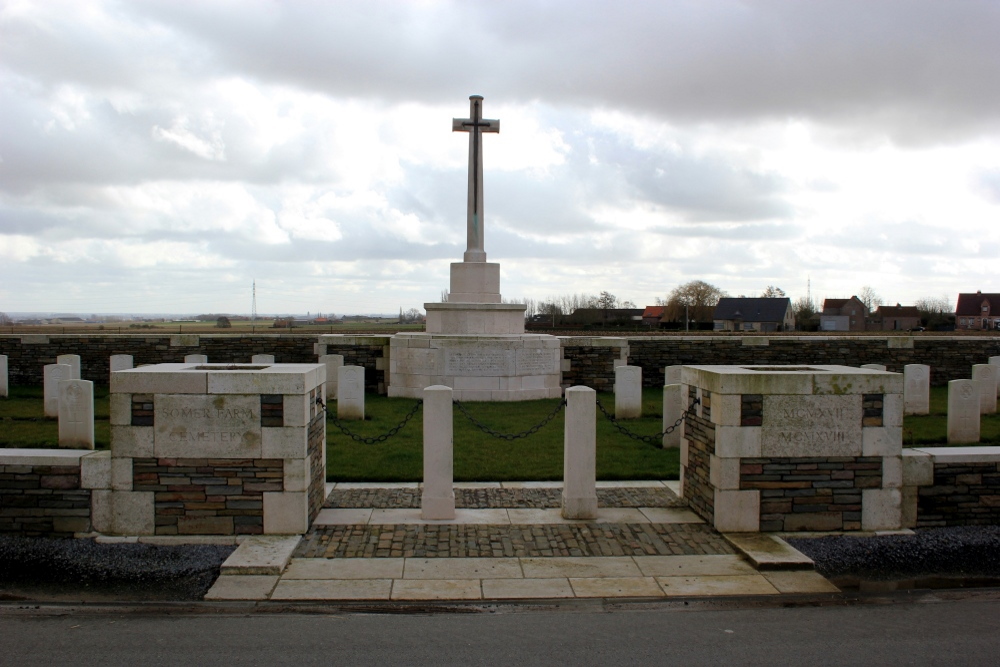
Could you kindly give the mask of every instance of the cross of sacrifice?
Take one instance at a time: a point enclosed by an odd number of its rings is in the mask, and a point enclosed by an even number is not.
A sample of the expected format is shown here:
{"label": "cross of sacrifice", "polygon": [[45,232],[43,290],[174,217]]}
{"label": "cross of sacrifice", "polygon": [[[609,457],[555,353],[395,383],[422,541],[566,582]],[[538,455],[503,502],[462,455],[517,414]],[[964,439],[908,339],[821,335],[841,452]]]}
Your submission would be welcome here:
{"label": "cross of sacrifice", "polygon": [[453,119],[453,131],[469,132],[469,174],[467,220],[467,248],[463,258],[465,262],[486,262],[486,254],[484,249],[483,218],[483,176],[481,138],[483,132],[499,133],[500,127],[499,120],[482,119],[482,96],[472,95],[470,99],[470,117],[465,119]]}

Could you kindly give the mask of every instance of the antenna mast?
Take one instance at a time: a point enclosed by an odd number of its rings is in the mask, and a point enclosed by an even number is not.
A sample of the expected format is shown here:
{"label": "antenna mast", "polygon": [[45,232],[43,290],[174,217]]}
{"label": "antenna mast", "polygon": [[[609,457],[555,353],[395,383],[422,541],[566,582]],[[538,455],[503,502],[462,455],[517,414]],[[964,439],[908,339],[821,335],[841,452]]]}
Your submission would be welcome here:
{"label": "antenna mast", "polygon": [[255,278],[252,284],[252,314],[251,318],[252,322],[252,331],[255,326],[256,319],[257,315],[256,292],[255,283]]}

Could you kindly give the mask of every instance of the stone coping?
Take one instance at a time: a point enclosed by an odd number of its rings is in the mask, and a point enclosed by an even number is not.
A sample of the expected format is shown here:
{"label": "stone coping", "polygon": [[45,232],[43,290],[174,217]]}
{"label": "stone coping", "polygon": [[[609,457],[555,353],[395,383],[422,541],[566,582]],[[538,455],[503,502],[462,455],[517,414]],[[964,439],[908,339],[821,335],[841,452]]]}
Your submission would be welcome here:
{"label": "stone coping", "polygon": [[268,364],[236,363],[184,362],[180,363],[163,363],[116,371],[111,376],[110,389],[112,393],[173,394],[303,394],[326,381],[326,365],[317,363],[280,363]]}
{"label": "stone coping", "polygon": [[515,311],[522,312],[526,310],[526,304],[485,303],[445,302],[447,303],[424,303],[425,310],[448,311]]}
{"label": "stone coping", "polygon": [[0,465],[45,466],[57,466],[80,465],[80,460],[85,456],[101,452],[90,449],[75,449],[13,448],[11,449],[0,449]]}
{"label": "stone coping", "polygon": [[935,463],[983,463],[1000,462],[1000,446],[967,446],[963,447],[934,447],[908,448],[912,451],[920,452],[932,456]]}
{"label": "stone coping", "polygon": [[681,382],[722,394],[842,395],[872,393],[903,393],[903,375],[899,373],[839,365],[789,365],[785,368],[778,364],[727,364],[723,365],[683,365],[681,372]]}

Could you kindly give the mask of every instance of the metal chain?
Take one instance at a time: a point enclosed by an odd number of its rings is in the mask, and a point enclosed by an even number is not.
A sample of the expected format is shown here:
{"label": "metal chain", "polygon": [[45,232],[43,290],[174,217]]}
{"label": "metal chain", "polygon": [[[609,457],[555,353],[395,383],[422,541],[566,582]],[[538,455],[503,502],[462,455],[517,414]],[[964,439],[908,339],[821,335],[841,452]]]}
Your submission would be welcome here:
{"label": "metal chain", "polygon": [[687,417],[694,413],[695,407],[701,402],[697,397],[674,423],[663,431],[654,435],[643,435],[635,434],[619,423],[617,419],[606,410],[599,400],[595,402],[602,413],[620,433],[634,440],[641,441],[648,444],[660,445],[664,436],[671,433],[683,423]]}
{"label": "metal chain", "polygon": [[566,404],[565,398],[559,402],[554,410],[539,423],[532,427],[519,433],[513,434],[500,433],[487,426],[471,415],[460,401],[454,399],[453,404],[458,407],[460,412],[481,431],[493,437],[510,441],[521,438],[525,438],[537,432],[551,421],[562,409]]}
{"label": "metal chain", "polygon": [[327,415],[330,421],[345,435],[350,437],[356,442],[361,442],[365,444],[372,444],[384,442],[398,433],[419,410],[422,406],[423,402],[418,400],[408,414],[406,414],[400,423],[385,433],[374,437],[363,437],[351,432],[345,425],[332,414],[328,410],[326,405],[320,397],[317,397],[316,403]]}

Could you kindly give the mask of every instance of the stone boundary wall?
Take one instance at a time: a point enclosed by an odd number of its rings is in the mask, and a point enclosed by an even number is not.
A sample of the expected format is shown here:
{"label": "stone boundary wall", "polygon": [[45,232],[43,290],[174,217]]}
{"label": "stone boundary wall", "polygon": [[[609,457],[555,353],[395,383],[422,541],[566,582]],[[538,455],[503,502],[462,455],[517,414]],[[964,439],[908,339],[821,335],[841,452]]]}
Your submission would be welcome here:
{"label": "stone boundary wall", "polygon": [[[692,364],[846,365],[856,367],[870,363],[885,364],[888,371],[901,372],[906,364],[918,363],[931,366],[931,384],[944,387],[949,380],[969,378],[972,364],[987,363],[990,356],[1000,356],[1000,337],[944,336],[726,336],[560,337],[563,353],[563,385],[585,385],[600,391],[612,390],[615,367],[626,363],[643,367],[643,386],[663,387],[665,366]],[[63,354],[80,354],[82,378],[104,385],[108,383],[109,359],[112,354],[132,354],[137,365],[183,361],[187,354],[205,354],[212,363],[248,362],[253,354],[274,354],[276,363],[315,363],[319,354],[342,354],[347,364],[366,368],[366,391],[386,393],[390,335],[219,334],[174,334],[0,335],[0,353],[8,356],[10,385],[41,385],[42,367]]]}
{"label": "stone boundary wall", "polygon": [[81,488],[81,467],[80,458],[91,451],[67,451],[54,453],[47,450],[0,450],[0,534],[13,534],[36,537],[71,537],[76,533],[85,533],[91,531],[91,491]]}
{"label": "stone boundary wall", "polygon": [[949,526],[984,525],[1000,525],[1000,447],[971,446],[946,448],[920,448],[904,451],[904,525],[917,528]]}

